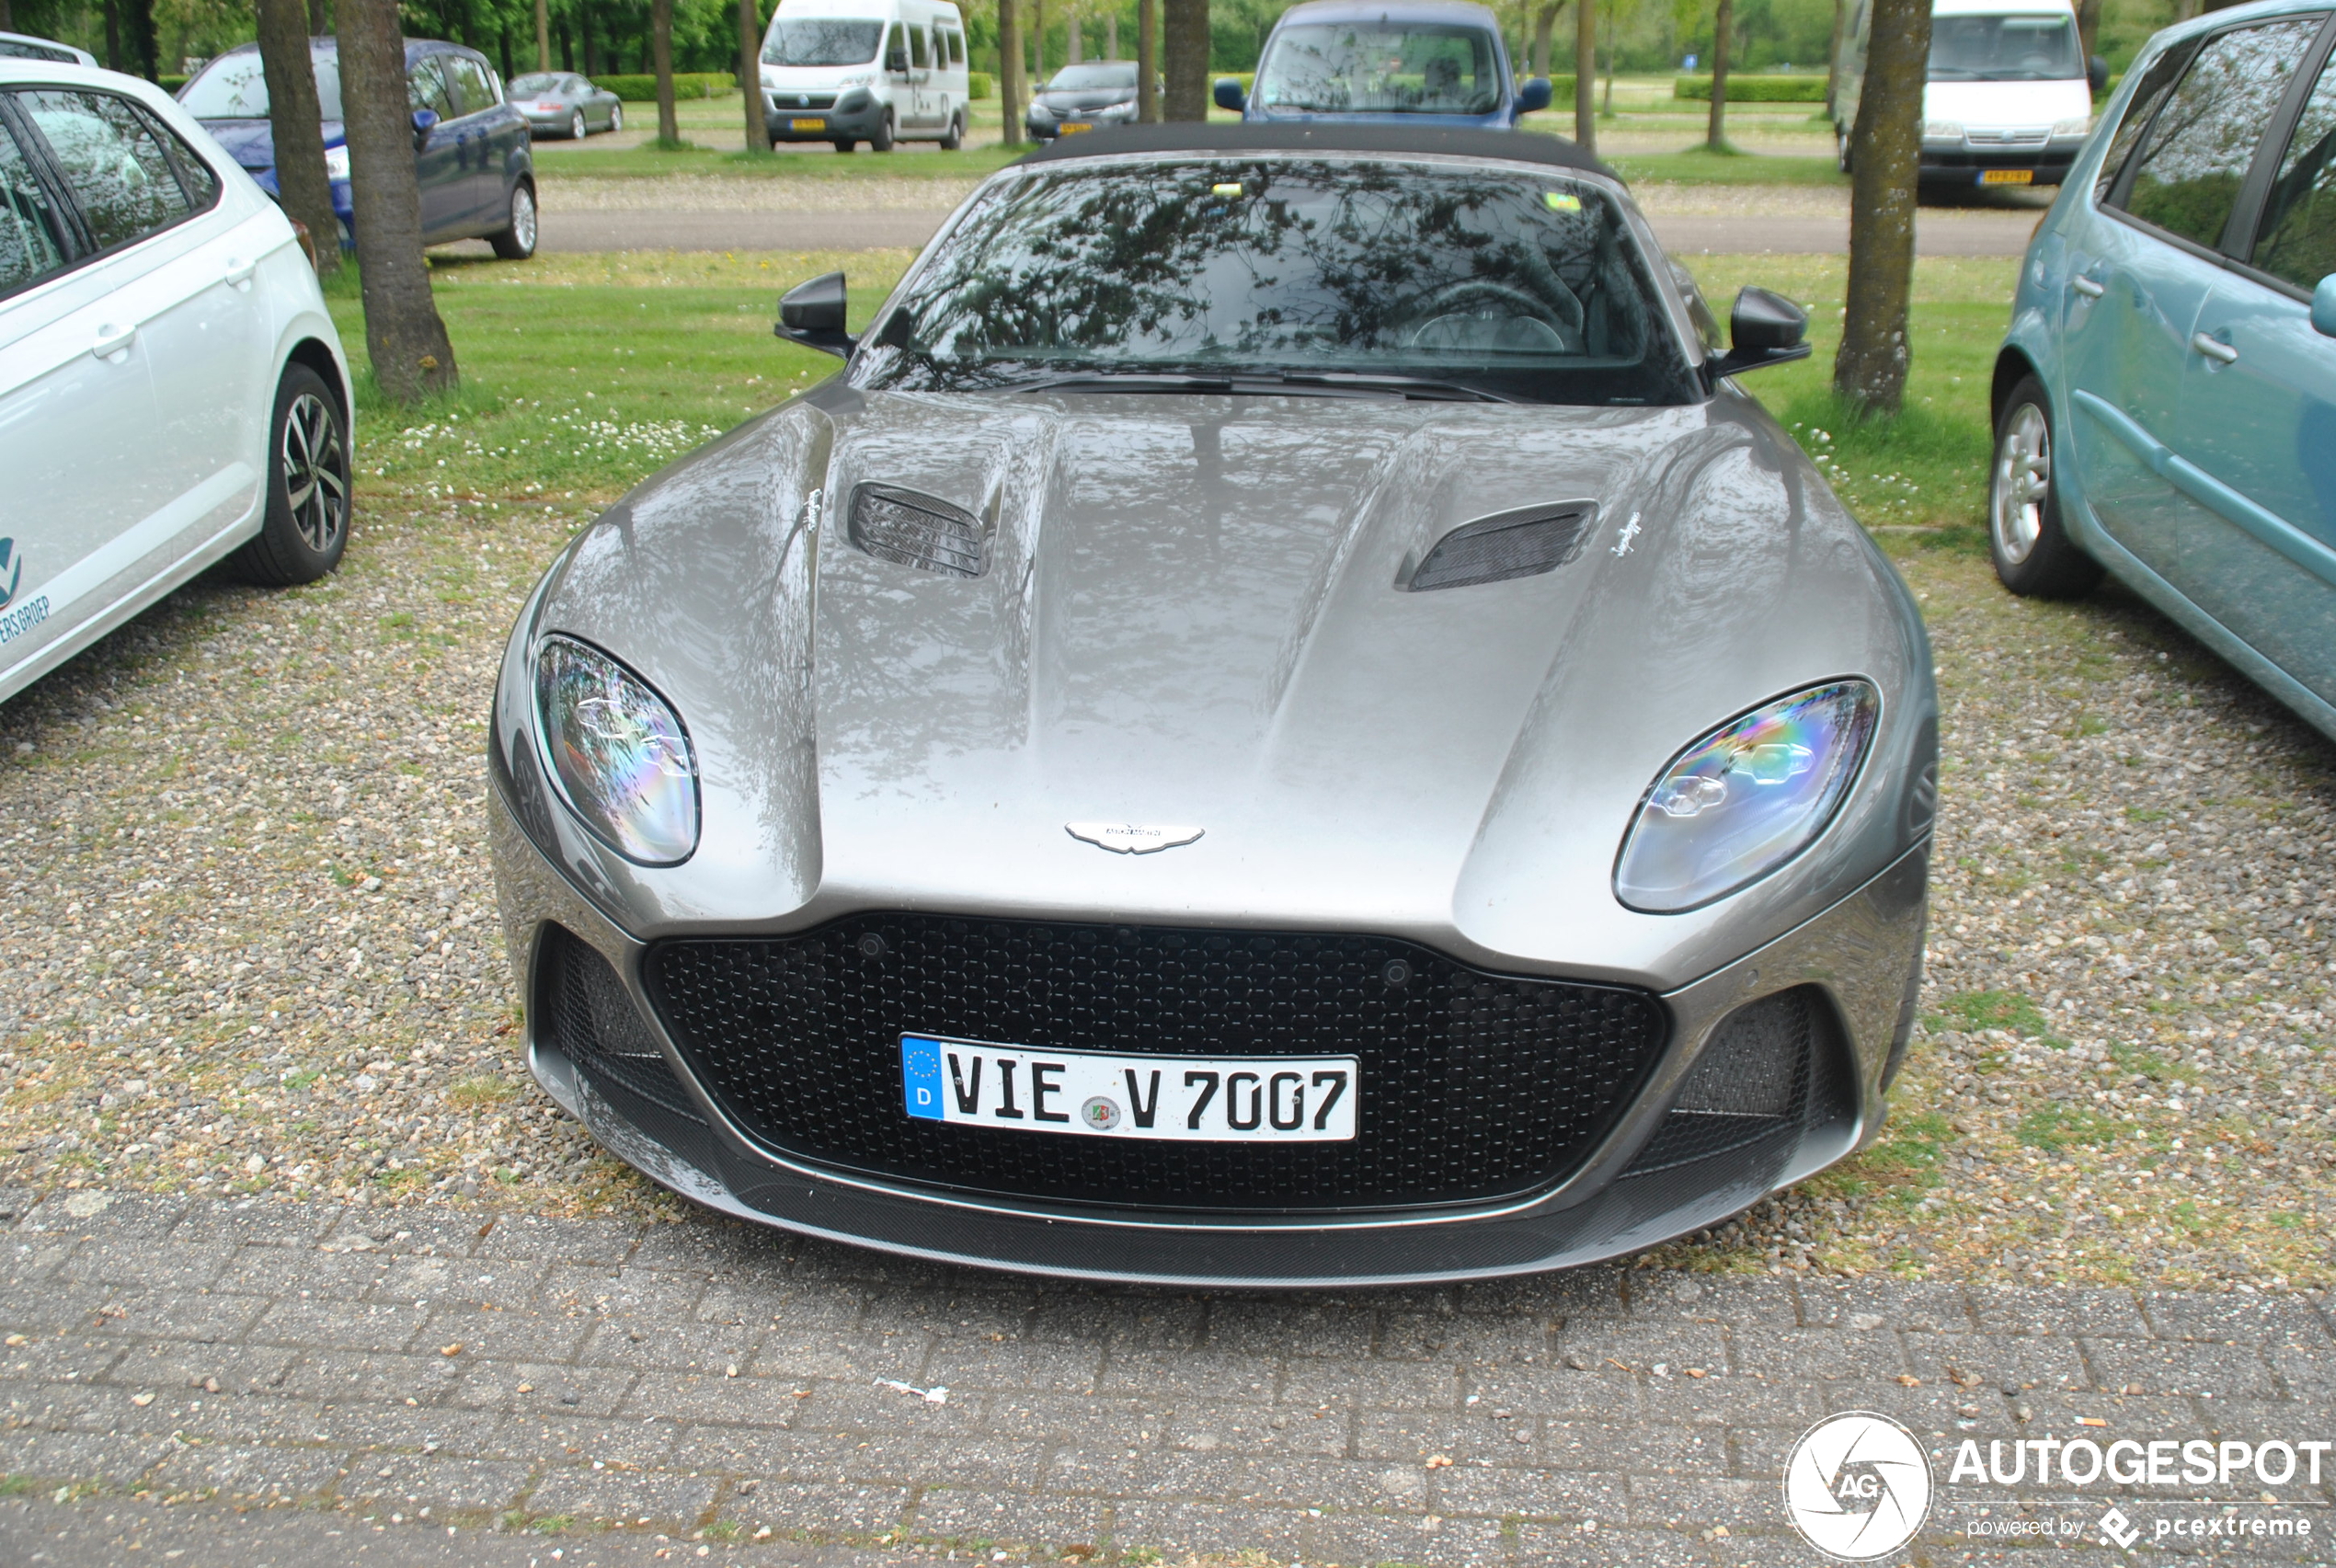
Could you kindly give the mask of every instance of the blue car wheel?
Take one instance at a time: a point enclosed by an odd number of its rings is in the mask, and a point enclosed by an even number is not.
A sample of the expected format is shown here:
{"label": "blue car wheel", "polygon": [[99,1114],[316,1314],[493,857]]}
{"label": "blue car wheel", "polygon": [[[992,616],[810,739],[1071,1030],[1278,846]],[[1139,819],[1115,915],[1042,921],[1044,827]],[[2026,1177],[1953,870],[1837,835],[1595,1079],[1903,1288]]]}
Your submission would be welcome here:
{"label": "blue car wheel", "polygon": [[2062,521],[2058,491],[2052,475],[2056,449],[2049,402],[2039,382],[2033,376],[2022,378],[2006,401],[1998,424],[1989,478],[1988,518],[1990,553],[1998,578],[2009,590],[2024,597],[2071,598],[2086,594],[2100,582],[2104,569],[2068,536]]}

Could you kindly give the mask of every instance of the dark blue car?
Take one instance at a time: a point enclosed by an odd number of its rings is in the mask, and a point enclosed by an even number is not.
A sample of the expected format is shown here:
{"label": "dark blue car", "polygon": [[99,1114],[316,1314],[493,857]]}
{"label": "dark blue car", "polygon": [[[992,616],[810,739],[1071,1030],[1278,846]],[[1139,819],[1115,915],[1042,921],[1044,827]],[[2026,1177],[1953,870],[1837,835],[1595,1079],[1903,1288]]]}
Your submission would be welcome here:
{"label": "dark blue car", "polygon": [[1353,0],[1314,0],[1284,12],[1265,43],[1249,94],[1231,77],[1216,82],[1215,101],[1253,121],[1357,120],[1502,130],[1513,129],[1519,116],[1549,106],[1552,85],[1542,77],[1517,85],[1494,12],[1460,0],[1414,0],[1408,4],[1359,4]]}
{"label": "dark blue car", "polygon": [[[505,97],[499,79],[484,56],[452,42],[409,39],[405,46],[426,245],[482,236],[506,259],[522,259],[532,254],[538,235],[528,121]],[[278,192],[268,94],[257,45],[244,45],[214,59],[180,91],[179,100],[270,194]],[[310,40],[333,200],[345,248],[352,237],[349,159],[343,126],[336,40],[320,38]]]}

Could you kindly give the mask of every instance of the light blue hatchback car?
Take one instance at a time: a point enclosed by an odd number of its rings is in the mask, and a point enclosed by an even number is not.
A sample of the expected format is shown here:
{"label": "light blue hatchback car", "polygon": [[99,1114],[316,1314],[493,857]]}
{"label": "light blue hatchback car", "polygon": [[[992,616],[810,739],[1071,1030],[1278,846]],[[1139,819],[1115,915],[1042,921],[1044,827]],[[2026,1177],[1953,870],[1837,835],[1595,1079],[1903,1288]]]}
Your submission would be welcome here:
{"label": "light blue hatchback car", "polygon": [[2029,247],[1993,382],[1996,445],[1989,496],[1991,549],[2000,579],[2018,594],[2078,595],[2112,571],[2323,731],[2336,738],[2336,7],[2271,0],[2213,13],[2158,34],[2125,78]]}

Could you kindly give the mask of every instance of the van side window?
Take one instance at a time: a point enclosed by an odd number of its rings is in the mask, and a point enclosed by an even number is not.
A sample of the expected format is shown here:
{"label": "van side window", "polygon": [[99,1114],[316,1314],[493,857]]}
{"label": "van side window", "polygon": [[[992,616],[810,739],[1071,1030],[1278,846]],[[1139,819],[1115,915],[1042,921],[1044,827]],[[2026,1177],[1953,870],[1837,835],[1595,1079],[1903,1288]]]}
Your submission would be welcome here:
{"label": "van side window", "polygon": [[2173,46],[2151,63],[2138,85],[2104,156],[2094,193],[2096,202],[2107,202],[2118,178],[2163,102],[2196,52],[2198,40],[2193,40]]}
{"label": "van side window", "polygon": [[886,69],[891,73],[905,74],[910,69],[907,47],[904,37],[904,27],[895,22],[888,27],[885,51]]}
{"label": "van side window", "polygon": [[967,62],[964,32],[951,27],[946,33],[948,42],[949,63],[952,68],[964,66]]}
{"label": "van side window", "polygon": [[2233,29],[2209,38],[2154,121],[2121,203],[2132,216],[2207,248],[2219,246],[2262,133],[2274,117],[2295,71],[2325,18],[2318,16]]}
{"label": "van side window", "polygon": [[906,29],[909,41],[911,67],[922,71],[929,66],[925,28],[910,24]]}

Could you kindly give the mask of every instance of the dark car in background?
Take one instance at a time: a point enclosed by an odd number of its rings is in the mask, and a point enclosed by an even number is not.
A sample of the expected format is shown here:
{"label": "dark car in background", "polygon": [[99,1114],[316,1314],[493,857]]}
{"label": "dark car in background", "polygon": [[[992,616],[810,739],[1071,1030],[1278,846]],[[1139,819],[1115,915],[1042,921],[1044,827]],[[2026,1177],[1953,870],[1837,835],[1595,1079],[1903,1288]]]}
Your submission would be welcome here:
{"label": "dark car in background", "polygon": [[1097,126],[1134,122],[1138,110],[1138,67],[1134,62],[1098,61],[1067,64],[1036,91],[1025,117],[1025,130],[1036,140],[1050,140],[1064,132],[1082,132]]}
{"label": "dark car in background", "polygon": [[1373,5],[1357,0],[1314,0],[1284,12],[1265,42],[1250,93],[1235,78],[1220,78],[1214,86],[1214,102],[1259,123],[1332,120],[1496,130],[1513,129],[1519,116],[1549,107],[1552,90],[1546,77],[1517,82],[1495,14],[1485,6],[1459,0],[1412,0]]}
{"label": "dark car in background", "polygon": [[[482,54],[452,42],[408,39],[406,55],[425,244],[484,236],[505,259],[523,259],[533,252],[538,223],[528,122],[518,109],[505,100],[498,75]],[[270,195],[278,193],[267,87],[256,43],[220,54],[181,89],[178,99]],[[344,247],[352,244],[353,224],[336,40],[311,40],[311,52],[323,120],[326,167]]]}
{"label": "dark car in background", "polygon": [[509,85],[510,100],[525,119],[532,135],[558,135],[580,141],[595,129],[613,132],[623,129],[623,107],[618,96],[571,72],[543,72],[515,77]]}

